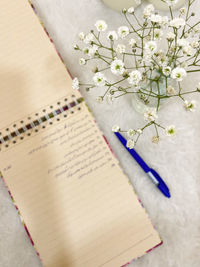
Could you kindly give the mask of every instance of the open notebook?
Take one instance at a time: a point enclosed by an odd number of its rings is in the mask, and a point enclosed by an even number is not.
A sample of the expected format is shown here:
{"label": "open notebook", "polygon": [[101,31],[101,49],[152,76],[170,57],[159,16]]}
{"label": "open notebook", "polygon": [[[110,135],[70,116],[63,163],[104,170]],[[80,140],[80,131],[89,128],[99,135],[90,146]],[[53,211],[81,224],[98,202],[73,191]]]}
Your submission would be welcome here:
{"label": "open notebook", "polygon": [[122,171],[117,160],[113,155],[79,92],[71,89],[71,79],[39,21],[27,0],[0,0],[0,82],[1,94],[0,117],[0,170],[16,204],[19,209],[21,218],[25,223],[35,247],[38,252],[45,267],[119,267],[144,254],[162,242],[153,227],[144,209],[141,205],[128,179]]}

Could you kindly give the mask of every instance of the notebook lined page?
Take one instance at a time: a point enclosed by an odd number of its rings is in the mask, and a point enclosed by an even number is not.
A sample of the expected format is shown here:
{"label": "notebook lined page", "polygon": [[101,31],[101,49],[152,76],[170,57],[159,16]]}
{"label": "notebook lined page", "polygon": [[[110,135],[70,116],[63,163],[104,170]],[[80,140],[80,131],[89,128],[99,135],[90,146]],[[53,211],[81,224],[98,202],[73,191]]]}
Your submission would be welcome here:
{"label": "notebook lined page", "polygon": [[1,96],[0,115],[0,128],[4,128],[10,123],[20,119],[29,114],[37,111],[50,103],[55,101],[55,96],[58,99],[69,94],[76,94],[78,98],[79,93],[72,90],[71,85],[71,80],[65,68],[57,54],[54,46],[50,41],[28,1],[29,0],[0,0],[0,34],[1,38],[0,45],[0,80]]}
{"label": "notebook lined page", "polygon": [[[114,267],[122,265],[136,257],[140,256],[160,242],[158,235],[151,224],[144,210],[141,206],[127,178],[122,172],[95,123],[92,116],[88,111],[84,103],[80,103],[80,110],[73,108],[74,113],[68,113],[67,118],[55,124],[34,136],[9,149],[2,151],[1,156],[0,166],[9,188],[12,193],[37,249],[41,256],[44,266],[51,267],[96,267],[101,266]],[[6,165],[11,166],[7,171]]]}

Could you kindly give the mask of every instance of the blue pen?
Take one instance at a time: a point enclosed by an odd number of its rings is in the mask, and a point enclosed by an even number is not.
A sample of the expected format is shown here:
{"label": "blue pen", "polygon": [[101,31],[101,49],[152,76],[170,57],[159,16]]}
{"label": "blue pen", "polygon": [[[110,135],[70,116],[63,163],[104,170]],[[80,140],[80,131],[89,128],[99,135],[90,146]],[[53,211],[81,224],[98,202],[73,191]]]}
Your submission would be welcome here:
{"label": "blue pen", "polygon": [[169,189],[158,173],[153,169],[150,168],[139,155],[134,149],[129,149],[126,145],[127,141],[119,132],[115,132],[115,134],[119,140],[123,145],[136,161],[144,171],[157,187],[163,194],[165,196],[169,198],[171,197]]}

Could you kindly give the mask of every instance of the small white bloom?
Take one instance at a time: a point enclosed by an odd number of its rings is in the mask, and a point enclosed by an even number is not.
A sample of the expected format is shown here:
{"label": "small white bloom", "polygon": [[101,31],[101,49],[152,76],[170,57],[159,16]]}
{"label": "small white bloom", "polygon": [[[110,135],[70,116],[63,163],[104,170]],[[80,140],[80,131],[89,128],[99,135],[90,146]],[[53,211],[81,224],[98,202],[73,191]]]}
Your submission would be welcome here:
{"label": "small white bloom", "polygon": [[89,44],[93,41],[94,37],[92,33],[90,33],[86,35],[83,41],[85,42],[83,43]]}
{"label": "small white bloom", "polygon": [[143,132],[142,129],[137,129],[137,133],[140,134],[144,133]]}
{"label": "small white bloom", "polygon": [[161,16],[156,14],[152,14],[150,17],[150,20],[155,23],[161,24],[162,22],[162,17]]}
{"label": "small white bloom", "polygon": [[89,50],[90,48],[89,47],[85,47],[83,50],[83,53],[87,55],[89,54]]}
{"label": "small white bloom", "polygon": [[130,38],[129,44],[132,48],[136,46],[136,40],[132,38],[131,40]]}
{"label": "small white bloom", "polygon": [[117,53],[121,54],[125,53],[126,49],[126,46],[122,44],[118,44],[116,50]]}
{"label": "small white bloom", "polygon": [[102,103],[103,101],[103,97],[102,96],[98,96],[96,99],[96,100],[98,103]]}
{"label": "small white bloom", "polygon": [[184,103],[185,109],[189,111],[194,112],[196,108],[196,102],[194,101],[189,101],[185,100]]}
{"label": "small white bloom", "polygon": [[178,0],[165,0],[165,1],[168,5],[169,6],[173,6],[178,3]]}
{"label": "small white bloom", "polygon": [[165,76],[169,76],[171,73],[171,67],[169,66],[165,66],[167,67],[163,67],[162,71]]}
{"label": "small white bloom", "polygon": [[173,125],[169,125],[171,126],[166,127],[165,132],[166,130],[166,135],[169,136],[175,136],[177,132],[175,126]]}
{"label": "small white bloom", "polygon": [[192,46],[189,45],[184,47],[183,48],[184,55],[185,53],[187,56],[191,56],[193,52],[193,50]]}
{"label": "small white bloom", "polygon": [[121,75],[123,74],[125,70],[124,66],[124,62],[122,60],[116,59],[111,63],[111,72],[116,75]]}
{"label": "small white bloom", "polygon": [[168,32],[166,36],[167,40],[172,41],[174,40],[176,35],[174,33],[170,32]]}
{"label": "small white bloom", "polygon": [[107,38],[111,40],[118,40],[118,36],[116,32],[117,31],[109,31],[107,35]]}
{"label": "small white bloom", "polygon": [[151,4],[150,4],[146,6],[143,11],[143,16],[146,18],[150,17],[152,13],[155,9],[153,5]]}
{"label": "small white bloom", "polygon": [[187,75],[187,73],[184,68],[176,67],[178,68],[173,69],[171,75],[172,78],[178,81],[182,81]]}
{"label": "small white bloom", "polygon": [[95,24],[95,26],[99,32],[104,31],[106,30],[108,26],[107,25],[105,21],[103,20],[98,20]]}
{"label": "small white bloom", "polygon": [[124,39],[129,33],[129,28],[126,26],[122,26],[118,28],[118,34],[120,38]]}
{"label": "small white bloom", "polygon": [[142,76],[141,72],[137,70],[133,70],[130,74],[129,72],[129,76],[128,80],[129,84],[134,85],[138,85],[141,80],[142,80]]}
{"label": "small white bloom", "polygon": [[191,44],[192,47],[195,48],[199,48],[199,42],[197,41],[192,41]]}
{"label": "small white bloom", "polygon": [[133,137],[136,133],[136,131],[132,129],[129,129],[127,132],[127,136],[129,137]]}
{"label": "small white bloom", "polygon": [[76,90],[80,89],[79,88],[79,84],[80,85],[79,81],[77,77],[75,77],[72,81],[72,88]]}
{"label": "small white bloom", "polygon": [[126,147],[130,148],[128,149],[133,149],[135,145],[135,141],[131,139],[128,139],[126,145]]}
{"label": "small white bloom", "polygon": [[163,35],[163,31],[159,29],[155,29],[154,32],[154,39],[161,40]]}
{"label": "small white bloom", "polygon": [[185,39],[178,39],[177,42],[177,46],[178,46],[182,48],[189,45],[189,42]]}
{"label": "small white bloom", "polygon": [[184,15],[186,12],[186,8],[184,7],[180,9],[180,14]]}
{"label": "small white bloom", "polygon": [[93,80],[95,84],[95,85],[100,87],[104,86],[106,82],[106,78],[104,74],[99,72],[95,74],[93,78]]}
{"label": "small white bloom", "polygon": [[174,95],[175,94],[175,90],[174,87],[173,87],[169,85],[166,90],[167,95]]}
{"label": "small white bloom", "polygon": [[85,36],[86,35],[82,32],[80,32],[79,34],[79,38],[82,42],[84,40]]}
{"label": "small white bloom", "polygon": [[170,21],[170,26],[177,28],[182,27],[180,26],[185,26],[186,23],[184,19],[182,18],[176,17],[178,18],[174,18],[174,19]]}
{"label": "small white bloom", "polygon": [[141,0],[135,0],[133,1],[137,4],[135,5],[140,5],[141,4]]}
{"label": "small white bloom", "polygon": [[112,131],[115,132],[119,132],[120,128],[118,125],[114,125],[112,128]]}
{"label": "small white bloom", "polygon": [[166,26],[168,24],[169,20],[168,16],[164,16],[163,15],[161,24],[164,26]]}
{"label": "small white bloom", "polygon": [[81,65],[85,65],[86,64],[86,60],[84,58],[80,58],[79,61],[80,66]]}
{"label": "small white bloom", "polygon": [[159,136],[154,136],[152,137],[152,141],[154,144],[158,144],[160,140]]}
{"label": "small white bloom", "polygon": [[157,43],[154,41],[150,41],[146,43],[145,46],[145,50],[146,50],[152,53],[156,52],[157,48]]}
{"label": "small white bloom", "polygon": [[135,10],[134,11],[134,7],[130,7],[128,10],[128,13],[133,14]]}
{"label": "small white bloom", "polygon": [[144,114],[144,119],[148,121],[155,121],[158,117],[156,110],[156,108],[149,108]]}
{"label": "small white bloom", "polygon": [[89,48],[88,52],[88,56],[93,57],[98,50],[98,46],[94,45],[93,46]]}

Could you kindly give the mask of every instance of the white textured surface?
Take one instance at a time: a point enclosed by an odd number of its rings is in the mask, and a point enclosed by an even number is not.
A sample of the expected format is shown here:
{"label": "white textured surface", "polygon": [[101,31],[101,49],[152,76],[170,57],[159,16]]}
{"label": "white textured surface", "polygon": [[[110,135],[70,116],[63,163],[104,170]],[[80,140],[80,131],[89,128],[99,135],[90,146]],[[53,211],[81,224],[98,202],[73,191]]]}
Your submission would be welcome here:
{"label": "white textured surface", "polygon": [[[200,115],[200,108],[193,114],[185,112],[181,104],[177,106],[177,100],[172,101],[169,105],[164,107],[161,111],[161,115],[165,124],[175,124],[179,129],[179,134],[176,139],[171,141],[163,136],[161,143],[157,145],[152,144],[149,139],[153,134],[150,130],[138,145],[137,149],[146,160],[152,164],[166,180],[170,187],[172,196],[170,200],[164,198],[154,187],[113,136],[110,130],[113,124],[118,124],[122,127],[140,127],[141,117],[132,110],[130,104],[130,99],[126,98],[121,102],[113,106],[97,105],[93,93],[87,95],[83,92],[86,100],[89,104],[96,118],[101,129],[105,134],[118,157],[125,171],[130,178],[139,196],[143,202],[153,222],[163,239],[164,244],[147,255],[134,262],[129,266],[138,267],[200,267],[200,261],[200,155],[200,125],[199,121]],[[86,31],[93,25],[97,18],[104,18],[109,24],[112,30],[124,22],[121,15],[105,7],[100,0],[32,0],[53,39],[66,64],[73,76],[78,76],[87,81],[90,75],[78,66],[78,55],[73,51],[72,47],[77,35],[80,31]],[[41,265],[21,223],[16,211],[1,180],[0,183],[0,267],[37,267]],[[200,78],[192,74],[186,85],[190,88],[195,85]],[[200,7],[200,1],[197,0],[197,11]]]}

